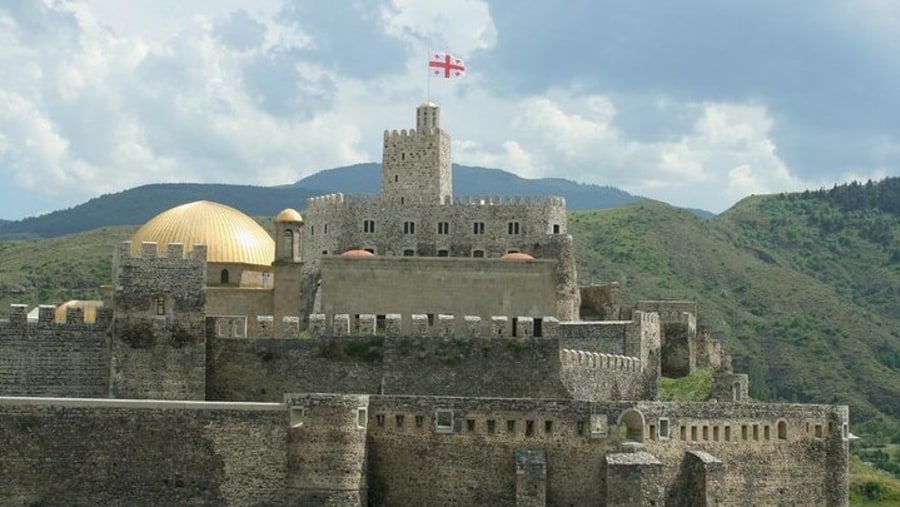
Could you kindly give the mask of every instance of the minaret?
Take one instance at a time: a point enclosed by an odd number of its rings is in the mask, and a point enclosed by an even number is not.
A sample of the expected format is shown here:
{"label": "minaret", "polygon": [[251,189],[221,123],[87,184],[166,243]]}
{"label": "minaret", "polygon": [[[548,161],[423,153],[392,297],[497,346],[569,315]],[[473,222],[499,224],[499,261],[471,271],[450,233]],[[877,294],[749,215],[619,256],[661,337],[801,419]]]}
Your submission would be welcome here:
{"label": "minaret", "polygon": [[272,314],[275,318],[275,336],[283,336],[283,317],[299,317],[302,312],[303,295],[301,289],[303,263],[301,254],[302,250],[302,242],[303,218],[298,212],[292,209],[285,209],[278,214],[274,220],[276,251],[274,261],[272,265],[274,278]]}
{"label": "minaret", "polygon": [[452,194],[452,181],[450,151],[451,137],[440,128],[440,108],[435,104],[427,102],[419,106],[416,113],[416,130],[385,131],[382,168],[382,195],[388,200],[402,204],[420,202],[440,203],[443,198]]}

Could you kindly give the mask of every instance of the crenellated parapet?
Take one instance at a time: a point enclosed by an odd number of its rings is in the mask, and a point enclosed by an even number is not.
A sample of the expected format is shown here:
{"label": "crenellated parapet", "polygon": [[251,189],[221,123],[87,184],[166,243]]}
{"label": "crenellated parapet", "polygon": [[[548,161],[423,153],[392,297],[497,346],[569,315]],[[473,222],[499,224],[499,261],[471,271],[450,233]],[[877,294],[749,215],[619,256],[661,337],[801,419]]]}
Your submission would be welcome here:
{"label": "crenellated parapet", "polygon": [[95,319],[91,321],[87,319],[82,308],[68,308],[65,322],[58,322],[55,317],[56,305],[38,305],[38,320],[28,320],[28,306],[23,304],[11,304],[9,310],[7,319],[0,319],[0,329],[9,330],[32,328],[50,329],[60,331],[70,330],[75,331],[82,331],[86,329],[104,330],[112,323],[113,312],[111,308],[97,308]]}
{"label": "crenellated parapet", "polygon": [[322,313],[309,315],[309,332],[314,337],[334,336],[338,337],[361,336],[397,336],[457,338],[556,338],[559,334],[559,321],[554,317],[542,317],[544,318],[495,316],[488,319],[470,315],[459,317],[447,314],[414,314],[406,316],[396,313],[383,315],[363,314],[356,316],[345,314],[328,315]]}
{"label": "crenellated parapet", "polygon": [[591,368],[632,372],[637,372],[641,371],[641,366],[640,359],[636,357],[613,354],[608,354],[568,349],[561,349],[560,354],[561,366],[568,367]]}
{"label": "crenellated parapet", "polygon": [[171,243],[167,245],[165,251],[160,252],[158,242],[141,242],[140,247],[135,249],[131,241],[124,241],[119,244],[117,252],[118,260],[136,259],[147,260],[153,259],[158,260],[166,259],[176,261],[180,259],[197,261],[201,260],[205,262],[207,255],[207,249],[205,245],[193,244],[191,250],[185,251],[185,245],[180,243]]}
{"label": "crenellated parapet", "polygon": [[447,196],[443,204],[459,206],[513,206],[536,207],[565,207],[565,198],[558,196],[476,196]]}

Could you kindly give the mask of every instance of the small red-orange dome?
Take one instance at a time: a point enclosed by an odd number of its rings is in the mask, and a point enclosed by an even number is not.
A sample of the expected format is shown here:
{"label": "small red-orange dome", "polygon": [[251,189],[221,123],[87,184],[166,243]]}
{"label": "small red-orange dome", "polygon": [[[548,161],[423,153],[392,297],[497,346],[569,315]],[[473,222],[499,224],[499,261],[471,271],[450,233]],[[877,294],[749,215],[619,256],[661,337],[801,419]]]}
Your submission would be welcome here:
{"label": "small red-orange dome", "polygon": [[527,261],[534,260],[534,257],[529,254],[521,252],[509,252],[501,257],[502,260]]}
{"label": "small red-orange dome", "polygon": [[369,257],[375,257],[374,253],[361,249],[350,249],[341,254],[342,257],[356,257],[360,258]]}

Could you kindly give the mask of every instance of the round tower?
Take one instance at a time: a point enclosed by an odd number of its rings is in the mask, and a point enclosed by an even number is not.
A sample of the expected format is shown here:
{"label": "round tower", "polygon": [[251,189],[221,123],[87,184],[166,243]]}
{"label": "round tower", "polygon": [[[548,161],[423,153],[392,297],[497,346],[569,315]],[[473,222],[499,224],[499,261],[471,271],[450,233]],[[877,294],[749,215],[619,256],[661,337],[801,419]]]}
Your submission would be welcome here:
{"label": "round tower", "polygon": [[365,457],[369,395],[291,394],[286,399],[290,412],[290,424],[288,462],[289,501],[299,505],[343,506],[365,505],[365,493],[366,463]]}
{"label": "round tower", "polygon": [[288,208],[282,211],[275,217],[274,221],[276,237],[276,248],[275,261],[301,263],[301,229],[303,225],[303,218],[296,210]]}

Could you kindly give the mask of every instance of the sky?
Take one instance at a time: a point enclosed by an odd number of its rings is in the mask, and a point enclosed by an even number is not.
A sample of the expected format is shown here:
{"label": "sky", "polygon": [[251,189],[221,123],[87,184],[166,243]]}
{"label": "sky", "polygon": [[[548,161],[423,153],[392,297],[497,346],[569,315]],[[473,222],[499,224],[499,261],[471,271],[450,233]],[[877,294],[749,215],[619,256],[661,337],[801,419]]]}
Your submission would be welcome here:
{"label": "sky", "polygon": [[[155,182],[206,182],[267,185],[291,183],[322,169],[380,160],[383,130],[415,127],[415,107],[427,98],[441,105],[441,126],[450,133],[455,163],[505,169],[527,178],[556,177],[616,187],[673,204],[721,212],[748,195],[820,188],[855,179],[875,179],[900,175],[900,2],[893,0],[683,0],[678,2],[417,0],[189,0],[0,0],[0,218],[15,219],[75,205],[102,194]],[[431,51],[450,52],[466,61],[466,77],[428,80],[427,60]]]}

